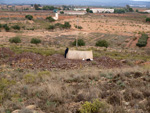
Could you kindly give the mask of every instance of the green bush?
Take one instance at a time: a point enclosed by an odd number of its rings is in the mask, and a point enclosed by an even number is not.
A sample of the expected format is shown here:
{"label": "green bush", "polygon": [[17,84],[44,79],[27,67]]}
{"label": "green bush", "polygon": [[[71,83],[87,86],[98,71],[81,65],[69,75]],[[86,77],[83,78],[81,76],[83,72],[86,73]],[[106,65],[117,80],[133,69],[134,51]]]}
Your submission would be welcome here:
{"label": "green bush", "polygon": [[[83,39],[78,39],[78,46],[85,46],[85,43]],[[74,46],[76,46],[76,40],[71,44]]]}
{"label": "green bush", "polygon": [[79,108],[79,113],[109,113],[107,112],[108,110],[107,111],[108,107],[106,103],[102,102],[97,99],[92,102],[90,102],[86,101],[82,106],[80,110]]}
{"label": "green bush", "polygon": [[60,14],[64,14],[64,11],[60,11]]}
{"label": "green bush", "polygon": [[18,37],[12,37],[14,38],[10,38],[9,41],[11,43],[21,43],[21,39]]}
{"label": "green bush", "polygon": [[106,47],[106,49],[109,45],[107,41],[105,40],[98,40],[100,41],[96,42],[95,46],[104,47]]}
{"label": "green bush", "polygon": [[70,23],[69,22],[65,22],[63,26],[63,28],[68,29],[72,28],[71,27]]}
{"label": "green bush", "polygon": [[118,14],[125,13],[125,9],[116,9],[115,8],[114,13],[120,13]]}
{"label": "green bush", "polygon": [[4,29],[6,29],[4,30],[8,32],[10,29],[7,25]]}
{"label": "green bush", "polygon": [[137,10],[136,8],[136,12],[139,12],[138,8]]}
{"label": "green bush", "polygon": [[55,28],[55,26],[53,25],[51,25],[47,28],[50,30],[56,29]]}
{"label": "green bush", "polygon": [[11,27],[16,30],[20,30],[20,26],[19,25],[15,25]]}
{"label": "green bush", "polygon": [[50,22],[54,22],[56,20],[54,19],[50,16],[45,19],[48,20]]}
{"label": "green bush", "polygon": [[1,29],[3,27],[1,23],[0,26]]}
{"label": "green bush", "polygon": [[150,18],[146,18],[146,22],[150,22]]}
{"label": "green bush", "polygon": [[137,44],[136,45],[136,46],[141,47],[145,47],[147,45],[147,41],[149,37],[148,36],[147,34],[143,33],[141,37],[139,39]]}
{"label": "green bush", "polygon": [[26,15],[25,18],[29,20],[32,20],[33,18],[33,16],[31,15]]}
{"label": "green bush", "polygon": [[31,41],[31,43],[36,44],[42,43],[41,42],[41,40],[36,38],[32,38]]}
{"label": "green bush", "polygon": [[79,26],[75,25],[75,28],[79,29],[83,29],[82,26]]}
{"label": "green bush", "polygon": [[6,31],[8,32],[10,29],[8,25],[6,24],[2,25],[2,26],[5,30]]}

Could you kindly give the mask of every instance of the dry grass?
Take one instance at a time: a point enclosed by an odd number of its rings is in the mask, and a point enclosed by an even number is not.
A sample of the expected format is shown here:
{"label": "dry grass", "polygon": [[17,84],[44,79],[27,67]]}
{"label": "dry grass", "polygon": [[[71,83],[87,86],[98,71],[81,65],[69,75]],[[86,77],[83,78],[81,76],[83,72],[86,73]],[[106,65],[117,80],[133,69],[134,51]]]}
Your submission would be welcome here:
{"label": "dry grass", "polygon": [[[87,101],[91,101],[98,98],[106,102],[110,107],[109,109],[114,112],[129,112],[134,111],[135,106],[138,106],[136,110],[139,111],[139,110],[148,111],[149,107],[148,98],[150,97],[149,86],[150,85],[148,81],[150,80],[149,73],[149,68],[141,67],[110,69],[103,69],[92,67],[84,68],[76,70],[55,70],[55,69],[50,72],[46,71],[32,70],[21,70],[13,69],[10,67],[5,67],[1,66],[1,77],[5,77],[5,79],[14,80],[16,81],[16,84],[9,84],[1,90],[6,91],[1,95],[2,100],[1,103],[5,109],[6,108],[11,111],[18,109],[22,109],[23,110],[25,106],[32,105],[37,105],[35,106],[45,112],[73,112],[75,109],[77,112],[83,102]],[[24,74],[25,76],[29,73],[35,76],[35,82],[25,82]],[[140,77],[136,75],[140,73]],[[10,76],[5,76],[9,73]],[[3,82],[4,86],[7,83]],[[42,77],[42,79],[38,78]],[[8,96],[10,99],[9,101]],[[92,69],[92,74],[91,72]]]}

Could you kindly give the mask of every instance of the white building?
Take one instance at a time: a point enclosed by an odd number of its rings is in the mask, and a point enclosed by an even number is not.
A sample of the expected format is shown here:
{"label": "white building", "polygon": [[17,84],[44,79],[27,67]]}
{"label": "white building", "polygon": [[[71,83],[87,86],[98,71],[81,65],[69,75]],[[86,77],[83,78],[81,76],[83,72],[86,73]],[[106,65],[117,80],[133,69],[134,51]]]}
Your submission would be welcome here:
{"label": "white building", "polygon": [[55,20],[58,20],[59,18],[59,17],[58,13],[55,13],[55,17],[51,17]]}
{"label": "white building", "polygon": [[150,10],[145,10],[144,12],[150,13]]}
{"label": "white building", "polygon": [[88,12],[84,11],[64,11],[64,14],[71,15],[84,15]]}
{"label": "white building", "polygon": [[93,13],[114,13],[114,9],[107,9],[95,8],[91,8],[93,9],[89,9],[93,11]]}
{"label": "white building", "polygon": [[86,11],[86,8],[74,8],[75,11]]}

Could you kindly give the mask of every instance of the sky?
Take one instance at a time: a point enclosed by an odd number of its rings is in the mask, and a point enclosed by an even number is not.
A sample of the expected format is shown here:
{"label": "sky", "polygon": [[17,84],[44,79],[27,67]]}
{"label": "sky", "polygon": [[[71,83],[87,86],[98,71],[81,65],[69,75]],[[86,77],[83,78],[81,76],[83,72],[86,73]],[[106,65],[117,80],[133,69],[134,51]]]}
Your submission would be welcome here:
{"label": "sky", "polygon": [[114,4],[118,5],[129,4],[133,3],[137,4],[145,2],[148,2],[144,4],[150,4],[150,0],[0,0],[0,3],[11,4],[36,4],[34,3],[39,4],[50,4],[54,5],[52,4],[61,5],[104,5],[102,4],[107,5],[116,5]]}

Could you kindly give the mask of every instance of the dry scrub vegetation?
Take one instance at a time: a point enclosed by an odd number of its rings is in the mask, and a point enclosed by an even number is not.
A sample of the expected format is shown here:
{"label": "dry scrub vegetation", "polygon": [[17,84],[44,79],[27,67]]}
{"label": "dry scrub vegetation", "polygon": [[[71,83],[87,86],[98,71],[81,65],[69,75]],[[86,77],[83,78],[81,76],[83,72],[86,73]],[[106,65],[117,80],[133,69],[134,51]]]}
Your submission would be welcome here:
{"label": "dry scrub vegetation", "polygon": [[[43,13],[35,12],[8,12],[5,16],[3,11],[0,16],[2,25],[0,29],[0,113],[149,113],[150,111],[150,55],[150,49],[149,51],[150,43],[149,39],[146,48],[139,48],[135,46],[141,34],[144,33],[150,35],[150,24],[145,22],[145,18],[150,16],[147,14],[132,13],[120,14],[89,14],[82,16],[69,16],[61,15],[59,20],[52,23],[48,22],[45,18],[52,15],[45,11]],[[92,50],[94,57],[93,61],[70,60],[63,57],[66,47],[77,50]],[[75,48],[72,44],[76,37],[84,40],[86,46]],[[108,48],[102,47],[96,47],[95,44],[100,40],[106,40],[108,43]],[[33,20],[27,20],[23,17],[28,14],[33,15]],[[71,26],[67,23],[68,29],[64,29],[63,22],[69,22]],[[77,17],[79,20],[79,24],[82,29],[77,29]],[[47,30],[51,26],[55,26],[55,29]],[[4,25],[10,28],[9,30],[4,29]],[[32,43],[34,38],[34,43]]]}
{"label": "dry scrub vegetation", "polygon": [[[133,113],[140,112],[149,113],[150,109],[150,105],[149,101],[150,97],[150,83],[149,85],[150,80],[149,65],[142,68],[140,67],[126,68],[106,69],[105,70],[94,67],[85,68],[72,70],[60,70],[54,69],[50,71],[45,70],[45,71],[27,69],[13,68],[7,65],[1,65],[0,69],[1,73],[0,86],[1,93],[0,94],[1,111],[2,113],[7,111],[11,112],[15,110],[18,110],[24,113],[23,111],[26,110],[33,112],[34,110],[40,113],[45,112],[45,113],[54,112],[56,113],[61,112],[61,113],[78,112],[84,113],[90,107],[86,108],[88,104],[94,107],[99,111],[104,111],[107,113]],[[91,105],[91,104],[87,102],[91,102],[92,101],[97,103]],[[34,105],[34,109],[30,109],[30,105]],[[93,99],[97,99],[96,101]]]}

